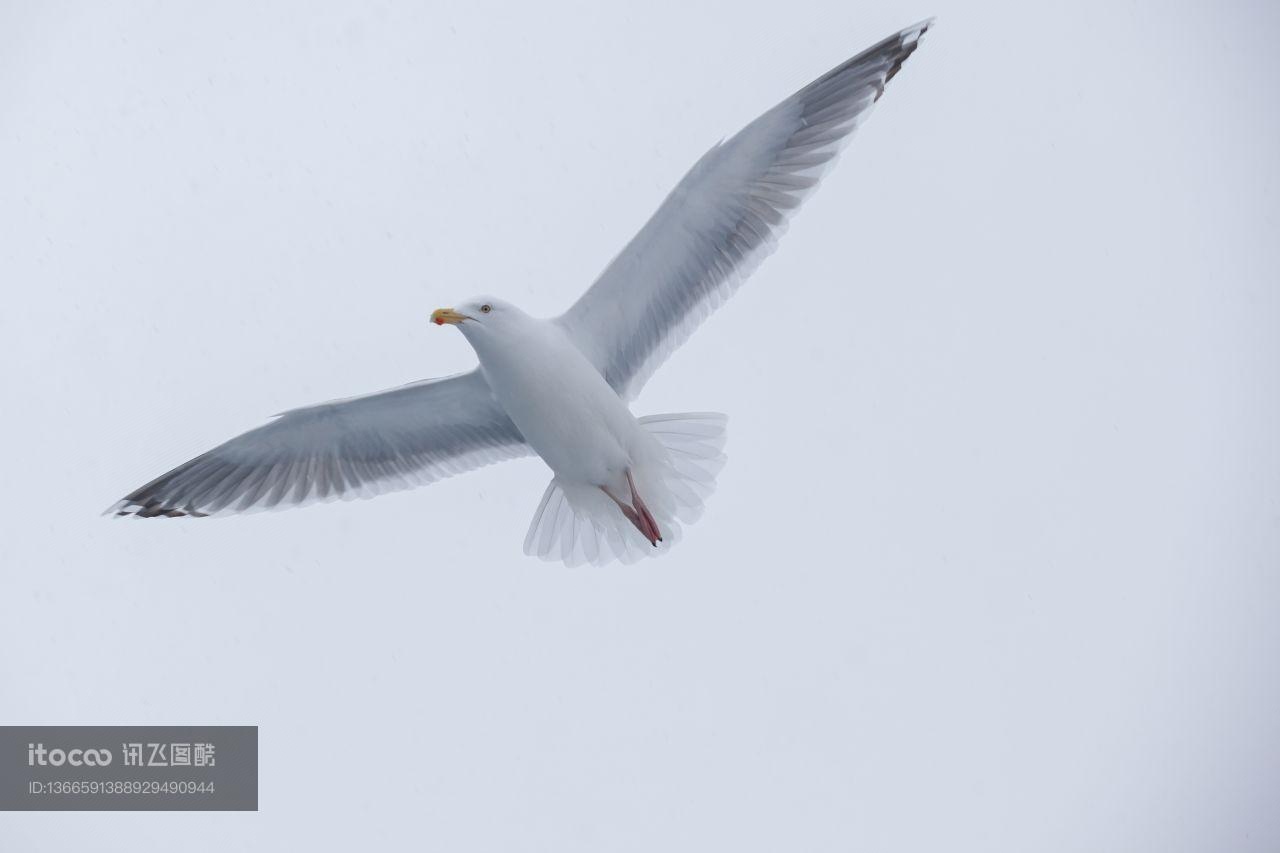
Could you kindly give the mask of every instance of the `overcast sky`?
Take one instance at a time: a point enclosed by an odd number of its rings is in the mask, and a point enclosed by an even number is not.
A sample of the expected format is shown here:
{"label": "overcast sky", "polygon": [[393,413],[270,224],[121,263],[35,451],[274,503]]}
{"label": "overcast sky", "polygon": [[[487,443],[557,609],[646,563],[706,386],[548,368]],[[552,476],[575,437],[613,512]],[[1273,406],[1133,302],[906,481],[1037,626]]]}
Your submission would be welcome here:
{"label": "overcast sky", "polygon": [[[1280,847],[1280,460],[1278,7],[1274,4],[843,2],[282,4],[6,3],[0,6],[0,270],[5,490],[0,498],[0,723],[229,723],[261,725],[260,814],[0,814],[0,847],[11,850],[692,850],[1270,851]],[[521,555],[522,536],[550,474],[535,458],[373,500],[213,521],[111,521],[97,514],[129,489],[284,409],[468,368],[474,357],[460,334],[427,325],[429,310],[486,291],[549,315],[572,302],[707,147],[832,66],[897,29],[933,14],[940,18],[772,259],[649,383],[635,413],[713,409],[730,414],[729,462],[706,516],[668,557],[631,567],[563,569]]]}

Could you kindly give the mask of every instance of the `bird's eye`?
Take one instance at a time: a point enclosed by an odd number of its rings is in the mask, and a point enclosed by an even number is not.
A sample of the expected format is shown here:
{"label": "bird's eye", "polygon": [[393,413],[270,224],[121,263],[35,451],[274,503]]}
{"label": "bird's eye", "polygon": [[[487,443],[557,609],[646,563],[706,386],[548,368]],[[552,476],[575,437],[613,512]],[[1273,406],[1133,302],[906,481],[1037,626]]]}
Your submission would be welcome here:
{"label": "bird's eye", "polygon": [[483,304],[480,308],[481,313],[490,313],[492,310],[492,306],[489,304]]}

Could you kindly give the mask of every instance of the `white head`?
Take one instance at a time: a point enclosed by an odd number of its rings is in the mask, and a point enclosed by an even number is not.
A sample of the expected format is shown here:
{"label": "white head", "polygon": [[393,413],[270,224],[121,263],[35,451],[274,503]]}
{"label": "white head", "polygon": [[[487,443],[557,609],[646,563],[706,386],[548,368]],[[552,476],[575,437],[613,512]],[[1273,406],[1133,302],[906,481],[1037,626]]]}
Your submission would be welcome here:
{"label": "white head", "polygon": [[525,326],[531,318],[514,305],[493,297],[481,296],[460,304],[455,307],[438,309],[431,314],[431,322],[440,325],[455,325],[474,345],[478,342],[511,335]]}

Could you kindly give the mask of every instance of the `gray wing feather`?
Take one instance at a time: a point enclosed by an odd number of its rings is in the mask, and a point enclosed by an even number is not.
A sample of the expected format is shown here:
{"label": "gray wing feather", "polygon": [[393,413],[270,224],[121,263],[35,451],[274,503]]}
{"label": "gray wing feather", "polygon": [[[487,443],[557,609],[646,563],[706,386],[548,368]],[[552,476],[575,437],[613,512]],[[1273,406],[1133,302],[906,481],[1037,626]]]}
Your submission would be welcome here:
{"label": "gray wing feather", "polygon": [[476,371],[445,378],[424,381],[374,394],[292,410],[185,463],[126,496],[106,512],[143,517],[203,516],[302,505],[317,501],[366,497],[428,483],[490,463],[531,454],[522,436],[493,397],[482,374]]}
{"label": "gray wing feather", "polygon": [[712,148],[694,166],[631,242],[608,266],[590,289],[558,320],[612,386],[626,400],[634,397],[655,369],[723,302],[774,248],[793,212],[816,186],[820,178],[932,23],[928,20],[895,34],[827,73],[751,123],[731,139]]}

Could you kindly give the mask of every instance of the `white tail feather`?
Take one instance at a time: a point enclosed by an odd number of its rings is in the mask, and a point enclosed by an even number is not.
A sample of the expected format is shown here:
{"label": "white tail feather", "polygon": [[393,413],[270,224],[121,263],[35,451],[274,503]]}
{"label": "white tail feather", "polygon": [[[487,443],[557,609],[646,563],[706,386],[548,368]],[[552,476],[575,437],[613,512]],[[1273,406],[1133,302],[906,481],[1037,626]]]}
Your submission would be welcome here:
{"label": "white tail feather", "polygon": [[653,458],[638,461],[632,466],[637,488],[658,523],[663,538],[653,547],[606,494],[596,486],[562,482],[556,477],[550,482],[533,517],[524,545],[525,554],[571,566],[584,564],[603,565],[616,560],[629,564],[643,557],[665,553],[680,537],[682,524],[693,524],[702,514],[705,502],[715,489],[715,478],[725,463],[726,416],[716,413],[682,413],[642,417],[638,422],[656,441],[659,451]]}

